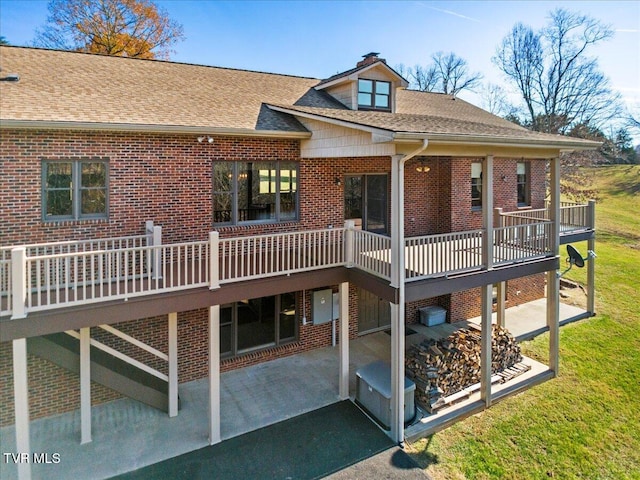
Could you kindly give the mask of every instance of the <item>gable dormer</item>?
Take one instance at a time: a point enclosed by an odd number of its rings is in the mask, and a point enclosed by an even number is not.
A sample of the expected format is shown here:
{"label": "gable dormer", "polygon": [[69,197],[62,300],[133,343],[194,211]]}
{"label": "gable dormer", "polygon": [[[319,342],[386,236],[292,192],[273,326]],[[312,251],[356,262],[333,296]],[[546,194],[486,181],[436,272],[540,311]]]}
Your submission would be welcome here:
{"label": "gable dormer", "polygon": [[355,68],[335,75],[323,81],[314,88],[318,90],[323,90],[352,110],[363,110],[389,112],[395,112],[395,105],[396,89],[405,88],[409,85],[405,79],[386,64],[386,60],[379,58],[378,53],[372,52],[363,56],[363,60],[359,61]]}

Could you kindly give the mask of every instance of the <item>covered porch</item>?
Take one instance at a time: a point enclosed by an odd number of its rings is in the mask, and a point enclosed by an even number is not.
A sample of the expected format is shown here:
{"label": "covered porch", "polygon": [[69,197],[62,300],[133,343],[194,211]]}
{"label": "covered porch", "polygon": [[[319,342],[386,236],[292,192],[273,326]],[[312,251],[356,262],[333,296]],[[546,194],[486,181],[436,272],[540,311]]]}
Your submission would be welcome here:
{"label": "covered porch", "polygon": [[[92,408],[93,442],[79,444],[81,424],[80,411],[30,422],[31,446],[34,452],[60,453],[60,464],[32,464],[33,477],[80,478],[105,478],[139,468],[208,445],[209,383],[205,379],[180,385],[179,391],[183,407],[177,417],[171,417],[155,409],[126,398]],[[335,403],[339,400],[339,376],[341,356],[338,345],[308,352],[220,374],[220,436],[222,441],[265,426]],[[377,360],[391,361],[391,337],[385,331],[357,338],[349,342],[348,395],[353,400],[356,392],[356,370]],[[483,408],[478,393],[464,402],[453,405],[432,415],[419,411],[414,423],[406,428],[405,436],[410,440],[444,428],[452,422]],[[546,329],[546,301],[542,299],[506,310],[505,325],[516,338],[523,338]],[[552,373],[547,366],[526,358],[531,367],[530,371],[492,389],[493,400],[504,397],[550,378]],[[468,324],[462,322],[431,327],[409,325],[416,333],[408,336],[407,346],[425,337],[441,338]],[[585,312],[578,308],[560,304],[560,322],[580,318]],[[15,445],[15,426],[0,429],[3,444]],[[3,478],[18,478],[16,465],[3,464]],[[479,324],[480,318],[468,321]]]}

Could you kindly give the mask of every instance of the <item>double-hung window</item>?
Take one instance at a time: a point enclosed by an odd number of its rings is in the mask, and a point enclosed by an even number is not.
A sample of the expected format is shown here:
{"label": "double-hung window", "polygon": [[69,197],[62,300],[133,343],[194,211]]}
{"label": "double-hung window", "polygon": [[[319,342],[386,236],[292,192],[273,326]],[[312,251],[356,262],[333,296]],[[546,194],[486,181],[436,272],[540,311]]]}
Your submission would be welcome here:
{"label": "double-hung window", "polygon": [[471,163],[471,201],[472,209],[478,209],[482,207],[482,163],[476,162]]}
{"label": "double-hung window", "polygon": [[517,202],[519,207],[526,206],[530,205],[529,167],[528,163],[522,162],[517,162]]}
{"label": "double-hung window", "polygon": [[213,166],[213,200],[214,224],[238,224],[256,222],[268,222],[291,221],[297,219],[298,211],[298,196],[297,192],[298,170],[298,162],[282,161],[239,161],[235,162],[215,162]]}
{"label": "double-hung window", "polygon": [[390,82],[384,81],[364,79],[358,79],[358,109],[373,109],[389,111],[391,108],[391,86]]}
{"label": "double-hung window", "polygon": [[108,161],[101,159],[80,159],[82,160],[42,161],[42,208],[44,220],[73,220],[97,218],[106,218],[108,214]]}

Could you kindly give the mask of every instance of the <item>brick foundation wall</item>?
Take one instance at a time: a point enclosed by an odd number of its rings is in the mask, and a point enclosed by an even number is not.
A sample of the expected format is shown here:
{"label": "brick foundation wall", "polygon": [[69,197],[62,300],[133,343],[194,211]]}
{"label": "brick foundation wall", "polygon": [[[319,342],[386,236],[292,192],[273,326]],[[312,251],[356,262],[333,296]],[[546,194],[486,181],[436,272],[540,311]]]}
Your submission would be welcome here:
{"label": "brick foundation wall", "polygon": [[[545,294],[545,274],[538,274],[515,279],[507,281],[506,308],[508,308],[526,303],[538,299],[543,298]],[[453,293],[450,298],[450,303],[448,307],[448,315],[449,321],[454,322],[476,317],[481,314],[481,288],[476,288],[460,292]],[[495,303],[492,311],[496,310]]]}
{"label": "brick foundation wall", "polygon": [[[36,356],[29,354],[28,361],[29,397],[30,419],[35,419],[77,410],[80,406],[79,375],[68,371]],[[1,342],[0,347],[0,426],[12,425],[14,421],[14,400],[13,379],[12,342]],[[92,382],[91,387],[91,394],[92,404],[96,405],[120,398],[120,394],[106,387]]]}

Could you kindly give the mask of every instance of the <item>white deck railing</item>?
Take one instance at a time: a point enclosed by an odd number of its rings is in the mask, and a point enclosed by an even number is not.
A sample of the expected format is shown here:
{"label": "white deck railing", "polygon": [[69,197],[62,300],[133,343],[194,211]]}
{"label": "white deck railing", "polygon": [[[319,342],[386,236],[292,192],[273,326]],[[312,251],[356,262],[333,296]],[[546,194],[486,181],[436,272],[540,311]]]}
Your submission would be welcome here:
{"label": "white deck railing", "polygon": [[390,253],[391,245],[391,238],[386,236],[361,230],[351,230],[353,250],[348,259],[349,263],[348,266],[353,266],[372,274],[383,278],[390,279],[391,273]]}
{"label": "white deck railing", "polygon": [[[144,240],[122,239],[123,243],[115,241],[65,242],[59,245],[3,247],[0,259],[0,315],[23,319],[28,313],[57,308],[202,287],[217,288],[222,284],[340,266],[354,267],[382,278],[391,279],[391,237],[355,229],[348,221],[347,226],[342,228],[220,239],[218,232],[211,232],[209,240],[162,245],[160,232],[155,232],[155,245],[130,243]],[[478,230],[405,238],[405,279],[410,281],[479,270],[491,265],[499,266],[554,254],[550,245],[553,223],[547,220],[509,216],[513,224],[495,228],[491,239],[486,239],[487,231]],[[491,242],[493,259],[483,259],[483,243]],[[151,241],[145,235],[145,244]]]}
{"label": "white deck railing", "polygon": [[[577,204],[569,202],[561,202],[560,209],[560,235],[565,234],[581,230],[594,229],[594,224],[595,202],[591,201],[587,204]],[[523,225],[530,223],[534,220],[550,220],[549,208],[537,209],[521,210],[509,212],[504,212],[499,207],[496,211],[496,226],[501,227]]]}
{"label": "white deck railing", "polygon": [[412,280],[450,274],[458,272],[479,269],[483,266],[482,252],[483,230],[478,230],[467,231],[408,238],[405,241],[405,258],[407,273],[407,279]]}
{"label": "white deck railing", "polygon": [[[138,296],[209,285],[208,270],[209,246],[208,242],[192,242],[187,243],[113,250],[98,250],[94,251],[51,255],[25,256],[26,310],[35,312],[49,309],[56,306],[67,306],[119,299],[126,299]],[[156,262],[161,267],[157,270],[150,267]]]}
{"label": "white deck railing", "polygon": [[236,238],[224,238],[218,240],[219,284],[258,278],[263,278],[344,265],[344,248],[343,244],[344,228],[262,235]]}
{"label": "white deck railing", "polygon": [[539,221],[526,224],[498,227],[494,229],[493,254],[493,264],[497,266],[507,263],[520,262],[526,260],[548,255],[553,254],[552,237],[553,222],[549,221]]}
{"label": "white deck railing", "polygon": [[[152,244],[154,236],[152,221],[148,225],[151,229],[146,234],[120,237],[98,239],[54,242],[20,245],[26,257],[34,257],[52,255],[73,255],[78,253],[102,250],[118,250],[144,247]],[[13,246],[2,246],[0,250],[0,315],[12,314],[13,308],[13,302],[14,298],[13,291],[12,254]],[[49,275],[54,272],[49,271]]]}

